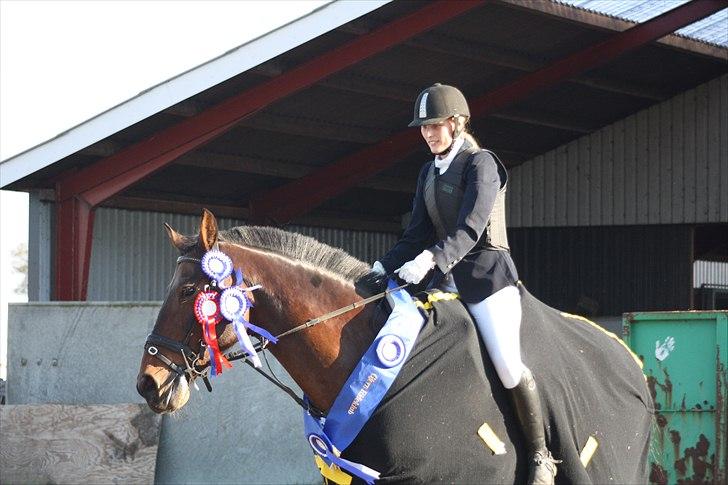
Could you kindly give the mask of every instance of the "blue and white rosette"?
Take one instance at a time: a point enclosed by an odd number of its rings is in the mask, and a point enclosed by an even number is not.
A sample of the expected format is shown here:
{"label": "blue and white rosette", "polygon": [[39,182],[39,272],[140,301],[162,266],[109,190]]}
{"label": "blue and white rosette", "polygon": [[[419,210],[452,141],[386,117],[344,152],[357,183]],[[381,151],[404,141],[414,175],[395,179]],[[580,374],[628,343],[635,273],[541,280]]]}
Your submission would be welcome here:
{"label": "blue and white rosette", "polygon": [[233,264],[231,258],[219,250],[211,250],[206,252],[201,261],[202,270],[212,279],[219,283],[233,272]]}
{"label": "blue and white rosette", "polygon": [[252,330],[273,343],[277,343],[277,339],[267,331],[247,321],[245,318],[246,313],[252,305],[243,291],[240,287],[232,287],[224,290],[220,297],[220,310],[224,318],[231,322],[238,338],[241,348],[250,358],[255,367],[261,367],[261,363],[250,337],[247,332],[247,329]]}
{"label": "blue and white rosette", "polygon": [[368,484],[373,485],[376,480],[380,478],[380,473],[364,465],[347,460],[341,457],[339,452],[330,441],[323,429],[323,425],[320,420],[314,417],[309,413],[304,411],[304,431],[310,446],[317,455],[321,457],[328,466],[334,465],[354,476],[361,478]]}

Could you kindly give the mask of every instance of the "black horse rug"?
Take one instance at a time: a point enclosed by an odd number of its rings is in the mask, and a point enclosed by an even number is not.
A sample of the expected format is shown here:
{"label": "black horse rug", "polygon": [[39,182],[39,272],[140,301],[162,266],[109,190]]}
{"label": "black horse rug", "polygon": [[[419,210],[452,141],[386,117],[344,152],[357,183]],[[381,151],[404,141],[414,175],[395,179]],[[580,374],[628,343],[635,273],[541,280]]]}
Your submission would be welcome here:
{"label": "black horse rug", "polygon": [[[381,472],[381,483],[525,483],[527,476],[527,458],[518,424],[509,399],[463,305],[457,300],[433,302],[427,321],[408,360],[378,409],[342,456]],[[523,317],[521,331],[523,361],[533,372],[540,389],[546,425],[547,444],[555,457],[561,460],[556,483],[635,484],[648,482],[647,464],[652,416],[652,402],[641,368],[633,355],[621,341],[586,320],[563,314],[539,301],[521,286]],[[477,433],[484,423],[494,432],[495,441],[505,443],[505,453],[496,454]],[[589,440],[592,444],[593,455],[585,466],[579,456]]]}

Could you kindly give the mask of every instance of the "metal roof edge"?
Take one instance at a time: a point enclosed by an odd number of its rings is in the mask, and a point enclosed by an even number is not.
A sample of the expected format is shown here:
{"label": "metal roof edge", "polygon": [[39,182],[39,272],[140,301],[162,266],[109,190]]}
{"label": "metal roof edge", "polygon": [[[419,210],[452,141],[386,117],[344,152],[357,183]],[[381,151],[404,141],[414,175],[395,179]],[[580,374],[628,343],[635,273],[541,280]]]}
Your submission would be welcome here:
{"label": "metal roof edge", "polygon": [[[540,12],[575,22],[613,31],[623,31],[638,24],[638,22],[627,20],[606,14],[572,5],[555,0],[532,2],[523,2],[523,0],[496,0],[499,2],[513,7]],[[721,46],[685,36],[680,34],[673,33],[658,39],[656,42],[693,53],[728,61],[728,49]]]}
{"label": "metal roof edge", "polygon": [[388,3],[393,0],[360,0],[353,2],[341,0],[334,1],[311,11],[303,16],[250,41],[200,65],[152,87],[121,103],[71,128],[48,140],[0,162],[0,189],[20,179],[150,116],[170,107],[215,85],[256,66],[341,25],[368,13]]}

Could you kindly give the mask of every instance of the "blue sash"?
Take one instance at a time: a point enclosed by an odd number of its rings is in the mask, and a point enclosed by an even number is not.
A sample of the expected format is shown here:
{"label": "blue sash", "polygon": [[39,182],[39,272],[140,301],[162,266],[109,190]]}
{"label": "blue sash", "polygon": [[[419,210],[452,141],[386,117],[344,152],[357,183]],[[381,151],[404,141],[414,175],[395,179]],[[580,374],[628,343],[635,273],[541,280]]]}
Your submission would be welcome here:
{"label": "blue sash", "polygon": [[[304,410],[304,420],[305,432],[311,446],[327,465],[334,464],[370,483],[379,477],[379,473],[363,465],[354,463],[344,459],[339,456],[354,440],[376,409],[396,378],[408,356],[425,321],[409,295],[404,289],[390,293],[390,302],[393,308],[391,314],[369,348],[353,371],[335,400],[326,418],[317,419]],[[397,286],[390,280],[387,287],[391,290]]]}

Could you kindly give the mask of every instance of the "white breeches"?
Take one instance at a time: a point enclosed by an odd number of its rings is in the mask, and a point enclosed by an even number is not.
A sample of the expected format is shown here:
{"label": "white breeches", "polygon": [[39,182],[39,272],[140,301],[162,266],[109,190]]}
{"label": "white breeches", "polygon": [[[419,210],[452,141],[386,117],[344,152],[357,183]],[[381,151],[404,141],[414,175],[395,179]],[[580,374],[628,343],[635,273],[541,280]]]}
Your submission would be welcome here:
{"label": "white breeches", "polygon": [[[484,300],[476,303],[467,303],[467,307],[475,320],[480,336],[484,343],[497,372],[505,388],[510,389],[516,387],[520,381],[523,373],[526,368],[521,359],[520,338],[520,329],[522,310],[519,290],[514,286],[509,286],[498,291]],[[452,291],[454,285],[444,285],[443,290]]]}

